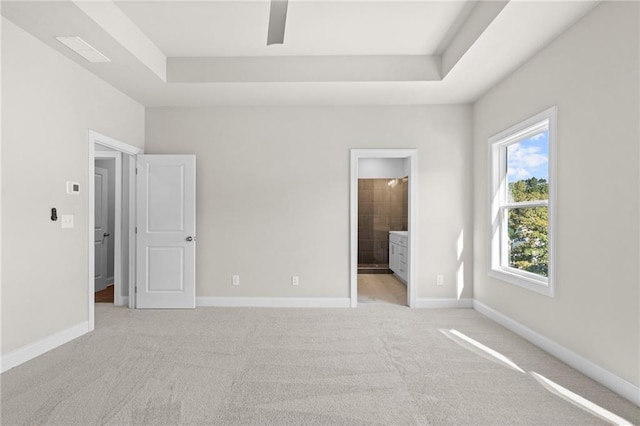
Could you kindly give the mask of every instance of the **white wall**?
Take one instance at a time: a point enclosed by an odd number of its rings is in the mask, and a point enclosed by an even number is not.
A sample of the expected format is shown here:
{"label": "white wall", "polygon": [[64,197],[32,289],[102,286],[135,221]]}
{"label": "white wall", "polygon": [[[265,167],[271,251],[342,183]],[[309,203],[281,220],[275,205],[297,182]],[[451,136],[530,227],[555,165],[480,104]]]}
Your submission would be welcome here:
{"label": "white wall", "polygon": [[[349,297],[349,161],[351,148],[417,148],[419,159],[419,217],[417,298],[455,298],[454,276],[460,262],[457,258],[456,243],[461,231],[465,229],[466,247],[470,247],[472,212],[471,177],[471,106],[426,106],[413,107],[205,108],[201,109],[153,108],[147,110],[146,133],[146,153],[189,153],[197,155],[197,296],[215,297],[234,296],[270,297]],[[464,297],[471,297],[471,251],[466,249],[463,260],[467,269]],[[435,278],[439,272],[445,275],[445,285],[436,287]],[[289,282],[292,275],[300,276],[300,285],[294,288]],[[232,274],[240,274],[240,286],[231,286]]]}
{"label": "white wall", "polygon": [[407,159],[399,158],[362,158],[358,160],[358,178],[374,179],[387,178],[401,178],[407,176]]}
{"label": "white wall", "polygon": [[[88,128],[139,147],[144,145],[144,108],[140,105],[3,18],[2,27],[2,244],[2,349],[3,355],[88,321],[88,277],[87,217],[88,209],[87,185],[93,180],[88,179]],[[50,221],[50,209],[55,206],[60,214],[74,214],[76,226],[72,229],[60,229],[60,222]],[[79,182],[82,189],[80,195],[67,195],[64,188],[67,180]]]}
{"label": "white wall", "polygon": [[[639,208],[639,59],[638,4],[634,2],[604,2],[509,77],[485,94],[474,106],[475,210],[474,235],[474,291],[476,299],[558,343],[638,387],[640,379]],[[487,240],[488,189],[487,184],[487,137],[553,105],[558,105],[558,130],[557,271],[556,296],[552,298],[534,293],[488,277]]]}

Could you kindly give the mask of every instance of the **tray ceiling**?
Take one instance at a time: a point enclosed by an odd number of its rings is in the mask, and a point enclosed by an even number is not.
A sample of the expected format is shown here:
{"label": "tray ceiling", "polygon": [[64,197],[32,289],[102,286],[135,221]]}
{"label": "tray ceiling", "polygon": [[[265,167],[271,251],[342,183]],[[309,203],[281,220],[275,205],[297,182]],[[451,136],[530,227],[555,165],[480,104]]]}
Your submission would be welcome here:
{"label": "tray ceiling", "polygon": [[[146,106],[285,105],[396,105],[462,103],[472,102],[565,30],[596,5],[598,1],[463,1],[395,0],[385,1],[289,0],[283,45],[266,45],[270,4],[269,0],[191,1],[54,1],[2,1],[3,16],[71,59]],[[108,63],[90,63],[57,41],[59,36],[78,36],[112,60]]]}

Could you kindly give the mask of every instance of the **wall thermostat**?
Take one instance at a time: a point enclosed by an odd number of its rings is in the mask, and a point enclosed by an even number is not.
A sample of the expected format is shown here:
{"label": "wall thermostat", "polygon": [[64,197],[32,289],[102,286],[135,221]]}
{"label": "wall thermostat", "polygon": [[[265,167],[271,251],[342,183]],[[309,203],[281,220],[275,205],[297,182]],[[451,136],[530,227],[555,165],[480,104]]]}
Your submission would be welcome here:
{"label": "wall thermostat", "polygon": [[67,194],[79,194],[80,190],[80,188],[79,183],[75,182],[69,182],[69,180],[66,184],[66,188]]}

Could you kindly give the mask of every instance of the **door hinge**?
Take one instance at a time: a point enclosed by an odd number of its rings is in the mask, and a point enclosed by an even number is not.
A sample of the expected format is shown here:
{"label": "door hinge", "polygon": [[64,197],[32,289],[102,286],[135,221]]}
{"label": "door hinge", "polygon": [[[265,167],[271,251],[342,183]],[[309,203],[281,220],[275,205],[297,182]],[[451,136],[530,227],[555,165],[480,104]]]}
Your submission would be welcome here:
{"label": "door hinge", "polygon": [[136,225],[135,230],[135,234],[139,233],[138,232],[138,229]]}
{"label": "door hinge", "polygon": [[138,172],[138,168],[135,169],[135,173],[137,176]]}
{"label": "door hinge", "polygon": [[137,293],[137,285],[134,289],[134,293],[138,294]]}

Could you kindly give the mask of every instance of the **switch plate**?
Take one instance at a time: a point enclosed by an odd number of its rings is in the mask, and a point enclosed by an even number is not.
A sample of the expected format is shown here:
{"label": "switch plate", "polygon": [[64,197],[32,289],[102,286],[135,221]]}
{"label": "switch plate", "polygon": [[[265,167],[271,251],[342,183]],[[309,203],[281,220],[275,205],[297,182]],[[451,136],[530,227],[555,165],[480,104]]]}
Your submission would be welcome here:
{"label": "switch plate", "polygon": [[240,280],[239,275],[233,275],[232,278],[232,285],[237,286],[241,285],[240,284]]}
{"label": "switch plate", "polygon": [[79,194],[80,190],[80,184],[76,182],[67,181],[66,184],[66,188],[67,194],[72,194],[76,195]]}
{"label": "switch plate", "polygon": [[294,286],[298,286],[299,284],[299,277],[297,276],[292,276],[291,280],[291,284]]}
{"label": "switch plate", "polygon": [[69,229],[74,228],[74,216],[72,215],[60,215],[61,223],[61,228]]}
{"label": "switch plate", "polygon": [[436,285],[440,285],[440,286],[444,284],[444,280],[443,275],[437,275],[436,281]]}

